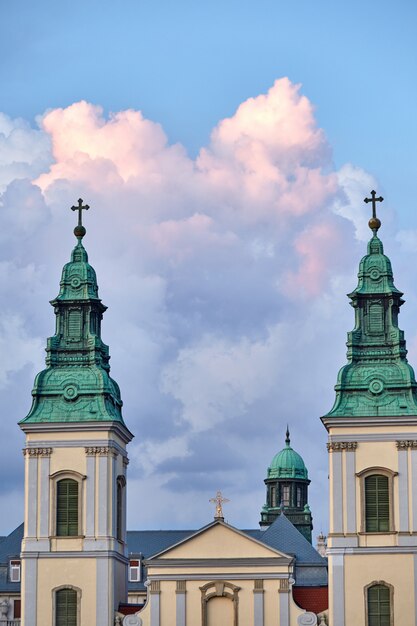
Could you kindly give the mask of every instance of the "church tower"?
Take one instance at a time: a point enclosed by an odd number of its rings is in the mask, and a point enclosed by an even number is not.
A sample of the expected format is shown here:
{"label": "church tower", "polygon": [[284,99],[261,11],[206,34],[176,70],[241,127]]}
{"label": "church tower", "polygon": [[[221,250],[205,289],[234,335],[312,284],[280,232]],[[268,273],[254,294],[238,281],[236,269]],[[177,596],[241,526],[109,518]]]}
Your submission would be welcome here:
{"label": "church tower", "polygon": [[19,424],[25,435],[25,515],[22,548],[22,626],[113,626],[114,612],[127,596],[126,511],[126,445],[133,437],[124,424],[121,412],[122,403],[118,385],[109,375],[109,350],[101,338],[101,323],[105,307],[99,298],[95,271],[90,265],[82,240],[86,232],[81,222],[81,210],[90,208],[78,200],[78,207],[71,207],[79,212],[78,226],[73,230],[77,240],[69,262],[63,268],[59,294],[52,302],[56,318],[56,333],[47,340],[45,369],[36,376],[31,411]]}
{"label": "church tower", "polygon": [[384,254],[383,245],[377,234],[381,224],[376,215],[376,194],[373,190],[366,202],[372,202],[373,212],[369,225],[373,233],[366,254],[360,262],[357,288],[349,295],[355,314],[355,328],[348,333],[347,348],[348,363],[339,371],[336,387],[336,399],[332,409],[322,420],[328,432],[330,495],[330,532],[328,537],[330,625],[339,626],[359,626],[415,624],[417,611],[417,386],[413,370],[407,361],[404,334],[398,327],[398,316],[404,295],[395,287],[390,260]]}
{"label": "church tower", "polygon": [[269,526],[282,512],[305,537],[311,544],[313,527],[311,513],[308,503],[308,486],[310,482],[307,469],[302,458],[290,445],[290,434],[287,426],[285,447],[274,456],[267,471],[267,477],[264,482],[266,486],[266,504],[262,507],[260,526],[264,528]]}

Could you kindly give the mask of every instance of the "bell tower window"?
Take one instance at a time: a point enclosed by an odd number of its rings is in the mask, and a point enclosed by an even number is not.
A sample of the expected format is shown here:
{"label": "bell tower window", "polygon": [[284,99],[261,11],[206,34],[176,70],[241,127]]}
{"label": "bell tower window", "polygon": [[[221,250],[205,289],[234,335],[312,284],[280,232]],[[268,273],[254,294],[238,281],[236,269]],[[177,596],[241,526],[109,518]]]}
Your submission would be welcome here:
{"label": "bell tower window", "polygon": [[365,589],[366,617],[366,626],[393,626],[393,587],[382,581],[369,584]]}
{"label": "bell tower window", "polygon": [[56,532],[57,536],[75,536],[79,535],[78,522],[79,497],[78,482],[72,479],[62,479],[57,482],[57,503]]}
{"label": "bell tower window", "polygon": [[389,532],[390,527],[389,504],[389,490],[388,477],[381,475],[372,475],[365,478],[365,502],[366,532]]}

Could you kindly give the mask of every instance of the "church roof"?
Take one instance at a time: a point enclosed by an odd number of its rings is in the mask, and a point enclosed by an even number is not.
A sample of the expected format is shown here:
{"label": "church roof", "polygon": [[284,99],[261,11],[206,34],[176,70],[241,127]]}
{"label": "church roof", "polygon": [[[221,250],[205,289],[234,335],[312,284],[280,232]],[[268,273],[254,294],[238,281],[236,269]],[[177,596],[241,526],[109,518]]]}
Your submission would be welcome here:
{"label": "church roof", "polygon": [[315,549],[309,542],[282,512],[265,531],[260,530],[260,540],[264,543],[276,549],[295,556],[297,565],[304,564],[326,566],[327,562]]}
{"label": "church roof", "polygon": [[267,478],[297,478],[305,480],[308,480],[308,471],[301,456],[291,447],[288,426],[287,428],[285,446],[282,450],[275,455],[267,471]]}

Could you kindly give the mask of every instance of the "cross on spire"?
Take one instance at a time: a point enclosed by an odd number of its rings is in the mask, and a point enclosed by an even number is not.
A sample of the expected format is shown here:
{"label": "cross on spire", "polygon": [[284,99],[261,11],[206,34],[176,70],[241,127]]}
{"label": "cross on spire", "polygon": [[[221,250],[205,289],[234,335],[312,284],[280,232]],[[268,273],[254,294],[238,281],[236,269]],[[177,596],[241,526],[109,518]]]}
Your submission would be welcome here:
{"label": "cross on spire", "polygon": [[71,210],[76,211],[78,211],[78,226],[81,227],[82,225],[82,210],[87,210],[90,208],[89,205],[83,205],[83,201],[80,197],[78,200],[78,206],[73,206],[72,205]]}
{"label": "cross on spire", "polygon": [[381,202],[384,200],[382,196],[376,197],[376,191],[372,189],[371,194],[372,198],[365,198],[364,201],[366,203],[372,202],[372,216],[375,220],[376,216],[376,202]]}
{"label": "cross on spire", "polygon": [[364,201],[366,203],[372,202],[372,216],[369,222],[369,226],[374,233],[375,236],[381,224],[380,220],[376,217],[376,203],[384,200],[382,196],[376,197],[376,191],[372,189],[371,194],[371,198],[365,198]]}
{"label": "cross on spire", "polygon": [[231,501],[228,499],[223,497],[221,491],[217,491],[216,496],[215,498],[212,498],[208,501],[216,505],[216,512],[214,518],[214,520],[219,519],[223,520],[224,518],[222,508],[222,504]]}

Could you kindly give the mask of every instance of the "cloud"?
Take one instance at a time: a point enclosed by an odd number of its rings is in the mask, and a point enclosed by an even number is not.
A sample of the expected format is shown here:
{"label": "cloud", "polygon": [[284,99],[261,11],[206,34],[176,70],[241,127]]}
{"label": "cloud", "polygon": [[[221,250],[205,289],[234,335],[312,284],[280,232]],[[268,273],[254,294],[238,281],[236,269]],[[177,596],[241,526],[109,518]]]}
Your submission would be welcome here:
{"label": "cloud", "polygon": [[0,112],[0,191],[4,190],[12,180],[26,178],[33,178],[41,173],[51,164],[52,160],[49,135],[38,128],[32,128],[28,122],[20,118],[12,119],[5,114]]}
{"label": "cloud", "polygon": [[[88,231],[85,241],[91,262],[97,270],[101,296],[109,308],[103,323],[103,339],[110,344],[112,373],[121,386],[126,424],[137,435],[130,447],[130,526],[199,525],[208,522],[204,507],[194,505],[200,496],[206,502],[214,490],[226,484],[231,501],[227,518],[236,525],[256,526],[264,497],[263,479],[268,462],[282,445],[286,424],[290,421],[296,449],[307,458],[312,479],[326,474],[327,456],[319,452],[326,436],[317,417],[331,407],[337,370],[344,360],[345,331],[352,325],[345,294],[351,288],[359,253],[355,232],[360,221],[353,208],[370,176],[353,165],[334,171],[330,146],[315,119],[313,106],[299,86],[280,78],[267,93],[249,99],[214,128],[209,142],[193,160],[180,144],[170,145],[162,127],[132,109],[105,116],[102,108],[84,101],[46,112],[40,120],[41,130],[34,131],[19,122],[34,145],[27,166],[32,183],[15,173],[5,189],[0,206],[4,229],[3,267],[0,263],[0,287],[5,305],[0,315],[0,336],[4,354],[16,353],[0,372],[0,396],[7,413],[12,446],[19,440],[14,422],[22,418],[29,405],[32,370],[40,359],[40,345],[53,331],[53,313],[47,302],[57,294],[60,270],[69,257],[75,216],[68,209],[80,195],[92,208],[84,218]],[[322,485],[312,506],[323,513]],[[18,385],[20,401],[15,407],[8,393]],[[136,494],[145,492],[148,504],[145,512]],[[173,514],[178,492],[182,506]],[[10,138],[9,161],[13,158],[13,143]],[[170,507],[170,516],[163,510],[163,501]]]}

